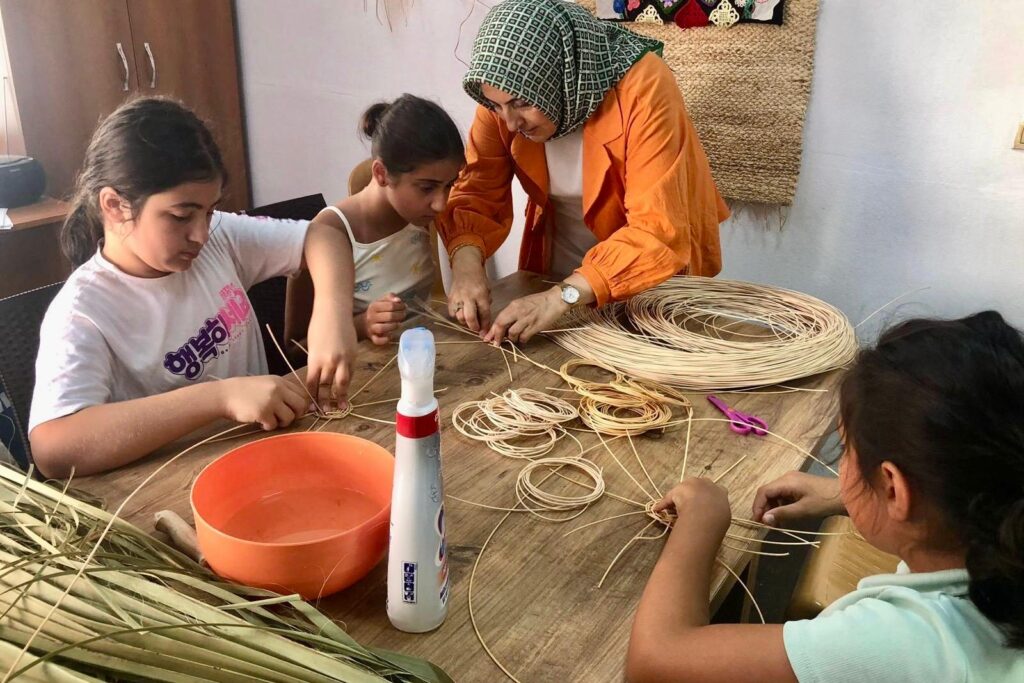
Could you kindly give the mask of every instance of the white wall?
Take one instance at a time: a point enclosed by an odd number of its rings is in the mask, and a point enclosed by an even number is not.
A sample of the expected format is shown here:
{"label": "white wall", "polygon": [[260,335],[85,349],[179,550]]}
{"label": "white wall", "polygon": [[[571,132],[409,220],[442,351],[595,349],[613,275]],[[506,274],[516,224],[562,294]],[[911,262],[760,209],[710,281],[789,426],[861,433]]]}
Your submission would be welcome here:
{"label": "white wall", "polygon": [[[777,284],[814,294],[841,307],[855,323],[893,297],[925,286],[906,300],[913,303],[875,318],[860,330],[869,338],[887,316],[913,314],[957,315],[993,306],[1024,327],[1024,152],[1009,149],[1018,122],[1024,119],[1024,0],[933,4],[930,17],[915,3],[885,3],[885,12],[870,11],[854,0],[821,0],[814,79],[806,125],[803,163],[797,195],[782,227],[744,210],[722,227],[726,277]],[[373,0],[365,13],[357,0],[238,0],[238,18],[253,184],[257,204],[322,190],[329,201],[343,196],[348,170],[368,154],[355,132],[358,116],[368,103],[408,91],[440,101],[466,131],[474,106],[459,85],[464,68],[454,50],[465,60],[486,6],[474,0],[415,0],[390,31],[375,18]],[[495,260],[498,275],[514,270],[518,245],[511,238]]]}
{"label": "white wall", "polygon": [[[330,203],[346,196],[348,171],[369,155],[369,144],[356,132],[360,116],[369,104],[408,92],[438,101],[453,117],[464,134],[468,132],[476,105],[461,88],[461,76],[469,59],[473,38],[487,8],[483,3],[466,0],[406,0],[407,13],[393,13],[390,29],[383,11],[374,12],[379,0],[366,0],[366,11],[358,0],[239,0],[236,6],[252,181],[255,206],[320,191]],[[519,242],[511,238],[492,264],[492,274],[503,275],[516,267]]]}
{"label": "white wall", "polygon": [[[803,161],[796,199],[782,230],[756,228],[742,218],[724,226],[725,276],[775,283],[812,293],[840,306],[855,322],[892,298],[921,286],[930,288],[907,299],[923,303],[900,312],[959,315],[984,307],[996,307],[1021,326],[1024,319],[1024,151],[1010,149],[1018,121],[1024,120],[1024,69],[1010,65],[1024,63],[1024,1],[985,3],[933,3],[934,13],[925,17],[919,3],[885,3],[885,11],[865,11],[865,3],[842,0],[822,0],[812,93],[805,126]],[[864,331],[872,335],[876,325],[869,323]]]}

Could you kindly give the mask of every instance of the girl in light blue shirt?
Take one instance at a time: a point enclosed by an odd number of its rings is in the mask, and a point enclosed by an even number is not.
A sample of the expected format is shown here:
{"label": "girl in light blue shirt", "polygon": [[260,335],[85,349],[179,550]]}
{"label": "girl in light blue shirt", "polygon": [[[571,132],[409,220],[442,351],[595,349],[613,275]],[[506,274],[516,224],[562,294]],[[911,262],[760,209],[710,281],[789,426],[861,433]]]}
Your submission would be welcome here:
{"label": "girl in light blue shirt", "polygon": [[847,514],[867,542],[902,559],[896,574],[864,578],[857,590],[832,604],[815,619],[776,625],[709,625],[708,594],[716,552],[732,520],[726,491],[706,479],[688,479],[677,486],[654,508],[677,515],[671,534],[646,587],[635,617],[626,668],[628,681],[897,682],[975,681],[989,683],[1024,682],[1024,338],[997,313],[989,311],[953,321],[911,320],[884,333],[876,348],[862,351],[841,385],[841,432],[845,442],[838,481],[793,472],[760,488],[754,501],[753,519],[780,526],[800,517]]}

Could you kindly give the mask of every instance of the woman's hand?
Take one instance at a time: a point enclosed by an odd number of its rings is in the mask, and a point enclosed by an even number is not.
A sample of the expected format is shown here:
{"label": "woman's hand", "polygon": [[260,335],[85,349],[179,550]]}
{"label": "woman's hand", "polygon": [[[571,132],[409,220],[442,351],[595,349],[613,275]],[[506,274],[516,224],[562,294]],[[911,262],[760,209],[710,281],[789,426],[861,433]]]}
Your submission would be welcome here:
{"label": "woman's hand", "polygon": [[487,342],[499,345],[507,338],[513,342],[525,342],[538,333],[551,328],[570,309],[569,305],[562,301],[560,289],[556,287],[545,291],[513,300],[497,317],[493,325],[482,339]]}
{"label": "woman's hand", "polygon": [[391,293],[371,303],[364,313],[356,317],[355,325],[360,337],[369,339],[376,345],[383,345],[391,342],[391,333],[398,328],[405,319],[407,311],[405,303],[395,294]]}
{"label": "woman's hand", "polygon": [[685,526],[689,529],[698,528],[718,545],[724,536],[732,520],[732,514],[727,492],[724,488],[705,478],[689,478],[679,483],[652,507],[654,512],[665,512],[676,515],[675,530]]}
{"label": "woman's hand", "polygon": [[344,409],[347,405],[347,391],[352,373],[352,367],[356,351],[357,339],[350,310],[347,314],[340,315],[326,304],[321,307],[321,302],[316,299],[308,333],[309,352],[307,364],[306,384],[311,396],[319,397],[319,387],[323,385],[330,386],[331,397],[335,400],[339,409]]}
{"label": "woman's hand", "polygon": [[309,397],[291,377],[282,377],[274,375],[249,377],[237,377],[223,380],[212,384],[219,393],[222,417],[241,423],[257,423],[266,431],[289,426],[296,419],[304,415],[309,407]]}
{"label": "woman's hand", "polygon": [[473,245],[458,249],[451,261],[452,275],[451,289],[448,294],[449,314],[474,332],[481,333],[490,325],[490,316],[491,298],[489,285],[484,267],[482,252]]}
{"label": "woman's hand", "polygon": [[840,496],[840,488],[838,479],[817,476],[795,471],[790,472],[759,488],[756,493],[752,512],[754,520],[771,526],[775,526],[806,518],[822,518],[830,515],[847,514]]}

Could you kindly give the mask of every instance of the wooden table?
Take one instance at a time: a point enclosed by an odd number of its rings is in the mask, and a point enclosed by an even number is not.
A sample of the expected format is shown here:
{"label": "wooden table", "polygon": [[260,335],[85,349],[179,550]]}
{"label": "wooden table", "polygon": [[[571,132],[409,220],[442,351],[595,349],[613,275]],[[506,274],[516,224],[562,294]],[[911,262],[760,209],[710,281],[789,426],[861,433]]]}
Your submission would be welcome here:
{"label": "wooden table", "polygon": [[[552,524],[524,514],[512,514],[492,537],[476,573],[473,600],[479,630],[497,658],[522,681],[620,681],[632,618],[644,584],[661,549],[661,542],[636,542],[624,553],[602,588],[595,587],[613,558],[646,521],[638,515],[597,525],[563,538],[563,534],[574,526],[635,509],[606,496],[572,523]],[[457,433],[450,425],[450,414],[457,404],[504,390],[511,383],[500,351],[480,344],[438,344],[436,386],[449,388],[440,395],[452,595],[448,620],[432,634],[408,635],[392,628],[385,615],[385,561],[352,588],[320,601],[320,608],[341,621],[357,641],[424,657],[445,669],[456,681],[498,681],[504,678],[476,640],[468,609],[469,575],[484,543],[504,514],[452,500],[451,496],[499,507],[511,507],[515,502],[513,486],[522,462],[505,458]],[[776,439],[736,435],[722,422],[693,422],[687,474],[716,476],[746,456],[721,482],[730,490],[734,514],[748,519],[756,486],[805,463],[805,455]],[[765,418],[771,429],[812,452],[833,425],[838,374],[829,373],[794,384],[827,392],[728,394],[730,404]],[[133,498],[123,516],[148,531],[155,511],[169,507],[191,520],[188,497],[191,482],[204,465],[246,439],[201,446],[174,464]],[[663,434],[634,437],[639,453],[662,492],[678,478],[686,427]],[[137,464],[107,474],[79,480],[77,486],[104,497],[112,509],[169,455],[181,449],[180,443]],[[598,449],[587,455],[603,467],[608,491],[639,501],[646,498],[606,452]],[[394,434],[392,426],[349,417],[330,426],[393,447]],[[397,346],[376,347],[362,346],[352,387],[358,387],[395,354]],[[546,286],[535,276],[519,272],[495,284],[495,304]],[[541,389],[562,386],[559,377],[522,361],[511,366],[516,385]],[[353,402],[357,404],[399,396],[399,373],[391,367]],[[571,356],[550,341],[538,338],[525,347],[530,357],[555,369]],[[638,480],[649,486],[624,439],[610,446]],[[734,581],[720,567],[714,577],[713,598],[721,598]],[[472,341],[469,336],[434,325],[437,342]],[[721,557],[739,573],[750,556],[724,548]],[[695,418],[715,417],[718,413],[699,395],[693,395]],[[361,408],[366,415],[387,419],[393,418],[393,403]],[[570,439],[564,439],[554,454],[580,452]],[[579,434],[585,447],[598,442],[593,434]]]}

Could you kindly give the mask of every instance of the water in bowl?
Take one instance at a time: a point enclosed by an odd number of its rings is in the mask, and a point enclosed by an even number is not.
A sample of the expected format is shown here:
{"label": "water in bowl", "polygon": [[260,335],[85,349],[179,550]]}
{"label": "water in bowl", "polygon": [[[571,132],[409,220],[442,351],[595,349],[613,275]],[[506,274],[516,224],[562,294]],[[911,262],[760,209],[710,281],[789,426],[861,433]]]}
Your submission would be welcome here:
{"label": "water in bowl", "polygon": [[361,524],[381,510],[382,506],[356,490],[337,488],[311,488],[277,492],[245,505],[226,521],[222,529],[226,534],[249,541],[268,543],[297,543],[317,541],[351,529]]}

